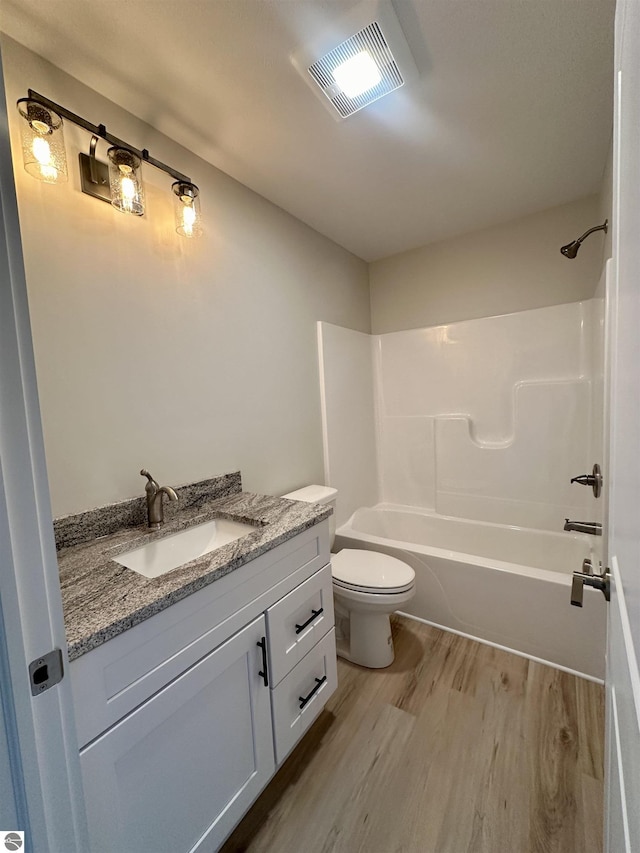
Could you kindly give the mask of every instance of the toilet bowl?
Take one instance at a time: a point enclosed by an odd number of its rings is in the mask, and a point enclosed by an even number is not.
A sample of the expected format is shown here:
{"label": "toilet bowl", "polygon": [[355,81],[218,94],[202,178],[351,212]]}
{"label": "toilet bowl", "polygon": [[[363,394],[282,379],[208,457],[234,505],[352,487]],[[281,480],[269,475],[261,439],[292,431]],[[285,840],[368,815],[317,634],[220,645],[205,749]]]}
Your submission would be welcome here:
{"label": "toilet bowl", "polygon": [[[415,574],[412,568],[397,558],[375,551],[355,549],[344,549],[331,556],[336,623],[336,642],[338,655],[359,665],[371,668],[385,668],[394,661],[394,651],[389,616],[415,595]],[[329,487],[313,485],[282,495],[287,499],[335,506],[337,490]],[[330,519],[331,545],[335,537],[335,514]]]}

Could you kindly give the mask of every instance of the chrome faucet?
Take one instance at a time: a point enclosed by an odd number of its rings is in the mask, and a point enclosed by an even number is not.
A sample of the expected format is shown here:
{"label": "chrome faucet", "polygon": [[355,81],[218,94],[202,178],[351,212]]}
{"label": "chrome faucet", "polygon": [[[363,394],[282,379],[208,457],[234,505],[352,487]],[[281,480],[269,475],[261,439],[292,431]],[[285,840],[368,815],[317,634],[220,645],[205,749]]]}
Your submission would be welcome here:
{"label": "chrome faucet", "polygon": [[565,518],[564,531],[571,531],[585,533],[598,536],[602,536],[602,523],[592,522],[573,521],[567,518]]}
{"label": "chrome faucet", "polygon": [[164,522],[163,505],[162,498],[164,493],[172,501],[178,501],[178,495],[171,487],[165,486],[160,487],[147,470],[141,469],[140,474],[147,477],[148,481],[145,486],[148,516],[148,526],[152,529],[159,529]]}

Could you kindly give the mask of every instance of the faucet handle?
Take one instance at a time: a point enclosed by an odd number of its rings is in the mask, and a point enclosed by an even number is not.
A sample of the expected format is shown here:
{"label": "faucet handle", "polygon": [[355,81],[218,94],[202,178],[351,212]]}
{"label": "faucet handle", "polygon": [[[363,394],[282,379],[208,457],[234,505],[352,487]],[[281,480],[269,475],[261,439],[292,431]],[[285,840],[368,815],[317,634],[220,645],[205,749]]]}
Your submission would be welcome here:
{"label": "faucet handle", "polygon": [[583,607],[583,600],[584,578],[583,573],[579,572],[574,572],[572,577],[571,596],[571,605],[579,607]]}
{"label": "faucet handle", "polygon": [[571,478],[570,483],[578,483],[582,485],[586,485],[591,487],[593,491],[594,497],[598,498],[602,494],[603,478],[600,466],[596,463],[594,465],[591,473],[581,475]]}
{"label": "faucet handle", "polygon": [[[574,571],[572,576],[571,595],[571,605],[579,607],[583,607],[583,589],[585,585],[590,586],[601,591],[604,595],[606,601],[610,601],[610,573],[608,569],[599,574],[593,574],[590,560],[586,571]],[[587,559],[583,563],[584,570]]]}
{"label": "faucet handle", "polygon": [[157,491],[159,488],[158,484],[149,472],[145,469],[141,469],[140,474],[147,477],[149,483],[145,486],[145,490],[151,488]]}

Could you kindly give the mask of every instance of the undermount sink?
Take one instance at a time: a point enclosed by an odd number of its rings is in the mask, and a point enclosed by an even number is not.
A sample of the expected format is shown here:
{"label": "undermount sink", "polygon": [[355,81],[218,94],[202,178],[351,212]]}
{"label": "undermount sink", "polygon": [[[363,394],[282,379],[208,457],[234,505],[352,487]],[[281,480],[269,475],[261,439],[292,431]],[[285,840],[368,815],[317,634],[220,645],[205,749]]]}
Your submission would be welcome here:
{"label": "undermount sink", "polygon": [[130,551],[119,554],[113,558],[116,562],[148,578],[156,578],[185,564],[201,556],[239,539],[260,528],[256,526],[223,518],[218,518],[150,542]]}

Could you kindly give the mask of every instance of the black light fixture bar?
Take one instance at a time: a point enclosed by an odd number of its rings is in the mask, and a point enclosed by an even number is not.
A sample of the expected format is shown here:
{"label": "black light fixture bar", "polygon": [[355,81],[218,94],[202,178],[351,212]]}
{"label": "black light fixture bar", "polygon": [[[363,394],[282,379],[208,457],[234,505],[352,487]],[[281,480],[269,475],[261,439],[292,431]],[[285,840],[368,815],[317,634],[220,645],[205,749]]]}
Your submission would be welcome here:
{"label": "black light fixture bar", "polygon": [[147,149],[140,150],[110,133],[106,129],[105,125],[95,125],[78,115],[29,88],[28,93],[29,99],[33,100],[52,110],[65,119],[83,128],[93,135],[103,139],[113,146],[127,149],[137,155],[142,161],[150,164],[171,176],[176,181],[192,183],[190,178],[158,160],[150,156]]}

